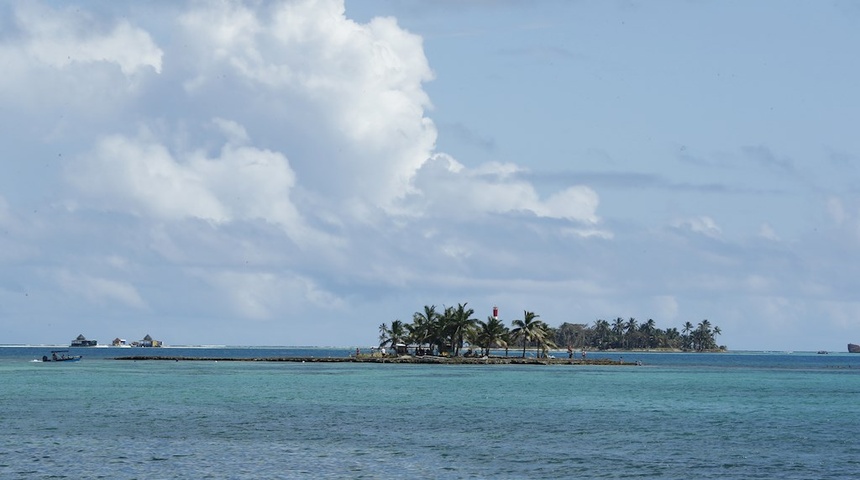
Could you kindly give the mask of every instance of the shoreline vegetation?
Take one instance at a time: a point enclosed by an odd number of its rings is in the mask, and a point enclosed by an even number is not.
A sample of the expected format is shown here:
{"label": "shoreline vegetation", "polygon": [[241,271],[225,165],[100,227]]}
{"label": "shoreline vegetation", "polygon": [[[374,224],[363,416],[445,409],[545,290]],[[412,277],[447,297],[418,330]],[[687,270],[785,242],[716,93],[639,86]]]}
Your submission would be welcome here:
{"label": "shoreline vegetation", "polygon": [[532,349],[534,358],[542,360],[549,359],[549,351],[567,348],[568,360],[574,359],[576,351],[636,351],[727,352],[727,346],[717,344],[716,337],[722,333],[718,326],[713,326],[707,318],[695,325],[688,321],[679,328],[660,329],[652,318],[640,324],[633,316],[627,320],[620,317],[611,322],[600,318],[591,325],[565,322],[558,327],[551,327],[534,312],[525,310],[521,319],[512,320],[509,328],[498,316],[498,307],[493,307],[492,315],[484,321],[474,318],[475,311],[463,303],[455,307],[445,307],[440,311],[433,305],[425,305],[422,311],[414,312],[411,324],[398,319],[379,326],[379,348],[383,355],[388,347],[400,357],[413,351],[415,357],[426,355],[438,355],[448,357],[488,357],[491,350],[505,349],[505,358],[509,358],[509,350],[520,351],[520,358],[527,358],[527,351]]}

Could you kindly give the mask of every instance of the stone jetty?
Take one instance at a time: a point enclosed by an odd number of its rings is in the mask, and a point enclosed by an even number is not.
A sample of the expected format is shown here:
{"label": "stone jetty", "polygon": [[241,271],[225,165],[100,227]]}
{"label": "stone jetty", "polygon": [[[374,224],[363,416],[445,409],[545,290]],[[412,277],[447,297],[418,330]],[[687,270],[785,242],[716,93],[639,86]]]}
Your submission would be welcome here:
{"label": "stone jetty", "polygon": [[286,362],[309,363],[365,363],[388,364],[425,364],[448,365],[593,365],[636,365],[635,363],[603,358],[599,359],[538,358],[506,357],[451,357],[429,356],[364,356],[360,355],[349,357],[277,357],[255,358],[220,357],[151,356],[133,356],[115,357],[114,360],[149,361],[189,361],[204,362],[208,361],[229,362]]}

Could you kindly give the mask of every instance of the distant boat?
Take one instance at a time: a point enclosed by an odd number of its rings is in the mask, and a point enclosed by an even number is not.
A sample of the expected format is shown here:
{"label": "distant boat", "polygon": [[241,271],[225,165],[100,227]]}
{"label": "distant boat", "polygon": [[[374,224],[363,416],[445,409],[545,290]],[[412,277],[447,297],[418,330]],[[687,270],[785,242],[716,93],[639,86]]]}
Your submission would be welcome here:
{"label": "distant boat", "polygon": [[825,350],[820,350],[816,353],[819,354],[829,354],[829,352]]}
{"label": "distant boat", "polygon": [[97,346],[97,340],[89,340],[85,338],[82,334],[81,334],[76,337],[76,339],[71,342],[70,347],[88,347]]}
{"label": "distant boat", "polygon": [[80,355],[72,356],[67,354],[69,350],[56,350],[51,352],[51,358],[46,355],[42,357],[42,362],[76,362],[81,360],[82,356]]}
{"label": "distant boat", "polygon": [[848,349],[849,353],[860,353],[860,345],[849,343],[848,345]]}

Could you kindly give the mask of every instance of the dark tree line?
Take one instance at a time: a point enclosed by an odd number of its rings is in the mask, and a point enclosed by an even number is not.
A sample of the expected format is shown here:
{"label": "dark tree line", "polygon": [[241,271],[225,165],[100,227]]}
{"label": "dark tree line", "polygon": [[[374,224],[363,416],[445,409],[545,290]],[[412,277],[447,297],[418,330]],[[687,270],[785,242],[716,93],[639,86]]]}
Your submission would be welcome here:
{"label": "dark tree line", "polygon": [[602,319],[596,320],[592,325],[564,323],[554,331],[556,343],[578,349],[594,349],[598,350],[617,349],[674,349],[699,352],[726,349],[717,345],[716,337],[722,333],[718,326],[712,326],[709,320],[705,319],[694,326],[691,322],[685,322],[680,331],[676,328],[659,329],[654,320],[650,319],[640,324],[633,317],[626,320],[618,316],[613,322]]}

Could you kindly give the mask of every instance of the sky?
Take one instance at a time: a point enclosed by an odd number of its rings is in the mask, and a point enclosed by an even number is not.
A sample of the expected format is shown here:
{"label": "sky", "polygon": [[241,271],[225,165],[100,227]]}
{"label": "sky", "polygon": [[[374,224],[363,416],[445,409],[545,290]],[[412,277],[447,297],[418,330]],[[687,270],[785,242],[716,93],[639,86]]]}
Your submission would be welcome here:
{"label": "sky", "polygon": [[850,1],[637,1],[339,0],[143,2],[0,1],[0,280],[0,344],[65,344],[80,334],[106,344],[116,337],[137,341],[147,334],[170,345],[374,345],[380,323],[410,319],[426,305],[451,306],[466,302],[483,321],[496,305],[506,324],[532,310],[551,326],[633,317],[665,329],[707,319],[723,331],[717,341],[732,350],[835,350],[860,342],[860,97],[860,5]]}

